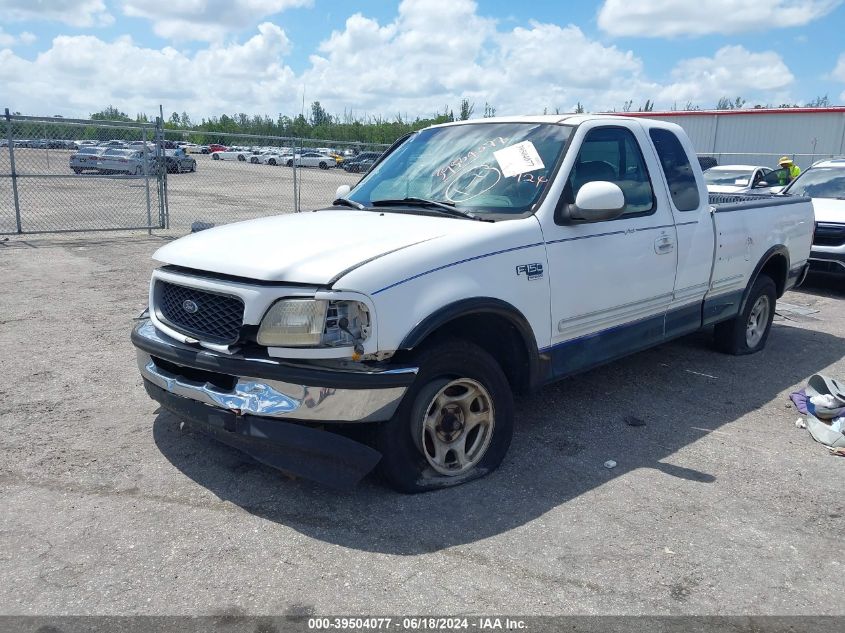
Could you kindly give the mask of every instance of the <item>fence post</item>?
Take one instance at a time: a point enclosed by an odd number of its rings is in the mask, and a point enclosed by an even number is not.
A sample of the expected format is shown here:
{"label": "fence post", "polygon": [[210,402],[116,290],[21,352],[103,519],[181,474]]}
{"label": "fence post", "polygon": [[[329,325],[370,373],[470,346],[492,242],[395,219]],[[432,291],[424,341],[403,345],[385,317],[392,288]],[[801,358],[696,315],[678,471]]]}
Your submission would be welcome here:
{"label": "fence post", "polygon": [[148,156],[147,136],[145,126],[140,129],[142,133],[143,151],[142,155],[143,157],[144,174],[146,191],[147,223],[148,235],[151,235],[151,202],[149,182],[149,168],[147,154]]}
{"label": "fence post", "polygon": [[16,224],[16,230],[18,234],[22,234],[22,229],[18,189],[17,184],[17,176],[15,163],[13,134],[12,130],[11,117],[9,109],[5,107],[5,116],[7,124],[7,132],[8,146],[10,157],[10,166],[15,212]]}
{"label": "fence post", "polygon": [[297,160],[297,139],[293,139],[292,146],[292,161],[293,183],[293,196],[294,212],[299,213],[299,197],[298,193],[297,170],[298,161]]}

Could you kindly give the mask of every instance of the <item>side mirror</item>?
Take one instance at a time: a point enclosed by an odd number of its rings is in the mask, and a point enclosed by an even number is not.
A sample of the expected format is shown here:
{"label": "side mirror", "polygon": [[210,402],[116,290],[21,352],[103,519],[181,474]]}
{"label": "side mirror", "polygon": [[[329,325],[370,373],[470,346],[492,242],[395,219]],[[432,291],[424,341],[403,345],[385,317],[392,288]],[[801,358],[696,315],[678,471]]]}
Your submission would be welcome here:
{"label": "side mirror", "polygon": [[573,220],[592,222],[611,220],[621,216],[625,207],[625,201],[624,194],[619,186],[614,183],[605,181],[593,181],[583,185],[576,196],[575,204],[570,206],[569,217]]}
{"label": "side mirror", "polygon": [[345,198],[349,193],[351,191],[351,187],[348,185],[340,185],[337,189],[335,195],[335,199]]}

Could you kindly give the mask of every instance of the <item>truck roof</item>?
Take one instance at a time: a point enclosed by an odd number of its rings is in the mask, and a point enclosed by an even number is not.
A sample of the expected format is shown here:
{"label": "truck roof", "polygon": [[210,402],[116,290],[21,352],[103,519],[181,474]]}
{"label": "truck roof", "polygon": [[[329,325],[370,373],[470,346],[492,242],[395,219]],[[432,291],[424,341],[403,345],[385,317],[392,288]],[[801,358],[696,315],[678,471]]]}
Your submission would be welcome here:
{"label": "truck roof", "polygon": [[[601,114],[560,113],[552,115],[520,115],[493,117],[450,122],[429,126],[433,128],[460,125],[468,125],[486,123],[536,123],[577,125],[586,121],[597,120],[622,121],[631,122],[631,117],[625,115],[613,113]],[[662,126],[666,125],[664,121],[639,118],[642,123],[646,121]]]}

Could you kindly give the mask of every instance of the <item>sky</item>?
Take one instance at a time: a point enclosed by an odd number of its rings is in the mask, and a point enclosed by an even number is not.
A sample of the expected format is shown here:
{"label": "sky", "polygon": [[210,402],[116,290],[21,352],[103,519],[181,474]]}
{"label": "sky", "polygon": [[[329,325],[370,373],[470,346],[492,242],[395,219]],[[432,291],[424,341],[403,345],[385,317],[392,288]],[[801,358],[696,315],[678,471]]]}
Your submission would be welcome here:
{"label": "sky", "polygon": [[239,113],[295,116],[318,100],[330,114],[360,117],[431,117],[448,106],[457,112],[463,97],[475,105],[475,116],[481,116],[487,103],[500,115],[571,112],[579,102],[589,111],[621,110],[630,99],[634,109],[651,99],[656,110],[683,109],[688,103],[712,109],[721,97],[746,99],[746,106],[807,102],[827,94],[832,105],[845,104],[845,0],[534,0],[522,3],[502,0],[159,0],[0,0],[0,107],[31,115],[86,117],[110,104],[129,114],[184,111],[195,121],[214,115]]}

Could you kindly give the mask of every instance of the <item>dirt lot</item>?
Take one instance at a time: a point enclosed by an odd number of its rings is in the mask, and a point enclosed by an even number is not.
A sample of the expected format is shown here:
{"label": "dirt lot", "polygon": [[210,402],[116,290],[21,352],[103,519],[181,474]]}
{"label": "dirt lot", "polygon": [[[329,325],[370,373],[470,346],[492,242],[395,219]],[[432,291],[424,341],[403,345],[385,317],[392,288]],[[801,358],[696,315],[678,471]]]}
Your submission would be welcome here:
{"label": "dirt lot", "polygon": [[[0,345],[4,351],[0,414],[0,614],[152,614],[469,613],[560,614],[625,613],[768,614],[845,613],[842,597],[845,459],[834,457],[793,424],[798,416],[786,395],[818,370],[845,378],[845,294],[831,284],[810,286],[787,295],[786,302],[818,311],[804,315],[783,309],[764,353],[749,357],[727,357],[711,351],[707,334],[689,337],[552,386],[518,404],[516,439],[502,468],[488,478],[459,488],[418,496],[401,496],[368,479],[348,495],[289,479],[186,429],[144,395],[128,336],[132,318],[144,307],[152,253],[168,237],[100,236],[9,240],[0,244],[0,274],[4,281],[0,312]],[[643,419],[645,426],[626,425],[629,414]],[[602,465],[610,458],[619,463],[612,471]]]}
{"label": "dirt lot", "polygon": [[[149,179],[151,216],[147,215],[147,179],[143,177],[110,177],[87,172],[81,175],[73,174],[68,165],[70,150],[15,149],[22,228],[26,232],[67,230],[128,228],[158,226],[159,206],[156,179]],[[185,234],[193,222],[201,221],[219,224],[294,210],[294,171],[287,167],[232,161],[213,160],[207,155],[194,154],[198,170],[194,173],[168,174],[168,203],[171,234]],[[300,168],[297,172],[297,188],[301,209],[308,210],[328,205],[334,198],[337,187],[342,184],[353,185],[362,176],[339,169]],[[17,229],[10,178],[0,177],[0,234],[13,232]],[[9,154],[4,150],[0,154],[0,175],[10,173]]]}

